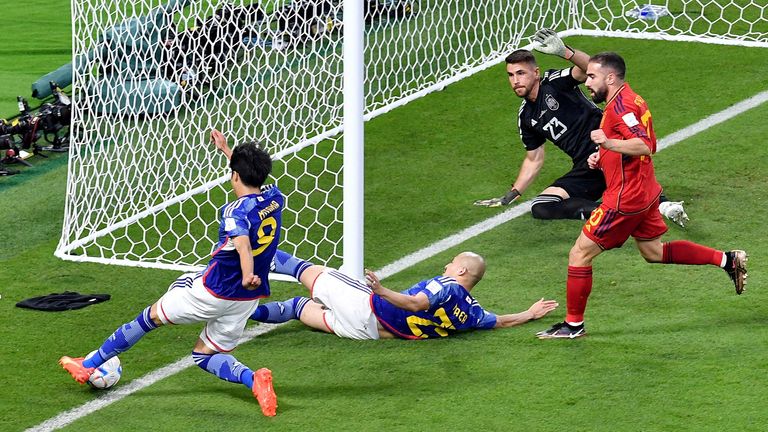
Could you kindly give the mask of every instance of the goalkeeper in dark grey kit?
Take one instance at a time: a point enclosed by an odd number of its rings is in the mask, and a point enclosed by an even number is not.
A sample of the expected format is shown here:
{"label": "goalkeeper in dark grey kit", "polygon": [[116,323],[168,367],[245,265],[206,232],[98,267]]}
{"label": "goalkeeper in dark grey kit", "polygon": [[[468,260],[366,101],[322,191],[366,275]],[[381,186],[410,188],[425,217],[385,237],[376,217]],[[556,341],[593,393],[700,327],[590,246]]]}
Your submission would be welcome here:
{"label": "goalkeeper in dark grey kit", "polygon": [[[535,57],[529,50],[515,50],[505,60],[509,81],[516,95],[523,99],[518,116],[518,128],[526,153],[517,177],[509,191],[501,197],[475,201],[475,205],[493,207],[507,205],[518,199],[536,178],[544,164],[544,143],[548,140],[569,155],[573,163],[572,169],[556,180],[533,200],[531,212],[535,219],[587,219],[592,211],[598,206],[597,202],[606,188],[602,171],[589,169],[586,162],[589,155],[595,151],[595,146],[590,137],[591,131],[599,128],[603,112],[581,92],[579,87],[586,79],[586,69],[590,55],[565,45],[553,30],[543,29],[534,34],[535,49],[541,52],[559,56],[573,63],[572,67],[560,70],[551,68],[541,76]],[[670,202],[663,197],[658,210],[669,219],[682,226],[688,219],[681,202]]]}

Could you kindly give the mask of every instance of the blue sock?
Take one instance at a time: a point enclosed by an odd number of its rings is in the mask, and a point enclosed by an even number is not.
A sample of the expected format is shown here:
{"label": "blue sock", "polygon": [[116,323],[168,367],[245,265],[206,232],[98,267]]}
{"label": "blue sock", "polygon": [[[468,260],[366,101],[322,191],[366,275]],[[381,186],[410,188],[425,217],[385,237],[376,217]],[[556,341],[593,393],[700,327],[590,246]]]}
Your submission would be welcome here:
{"label": "blue sock", "polygon": [[151,306],[148,306],[132,321],[125,324],[116,330],[89,359],[84,360],[83,367],[92,368],[98,367],[111,358],[118,354],[126,351],[139,341],[143,336],[158,327],[150,317],[150,312]]}
{"label": "blue sock", "polygon": [[314,264],[300,259],[288,253],[278,249],[276,252],[273,262],[274,266],[275,266],[274,271],[280,274],[290,275],[298,280],[303,272],[308,268]]}
{"label": "blue sock", "polygon": [[258,306],[250,318],[256,321],[267,323],[281,323],[300,318],[301,313],[310,299],[306,297],[294,297],[294,298],[279,302],[272,302]]}
{"label": "blue sock", "polygon": [[241,383],[251,390],[253,384],[253,371],[241,363],[234,357],[228,354],[218,353],[211,355],[192,351],[192,356],[195,363],[202,369],[228,382]]}

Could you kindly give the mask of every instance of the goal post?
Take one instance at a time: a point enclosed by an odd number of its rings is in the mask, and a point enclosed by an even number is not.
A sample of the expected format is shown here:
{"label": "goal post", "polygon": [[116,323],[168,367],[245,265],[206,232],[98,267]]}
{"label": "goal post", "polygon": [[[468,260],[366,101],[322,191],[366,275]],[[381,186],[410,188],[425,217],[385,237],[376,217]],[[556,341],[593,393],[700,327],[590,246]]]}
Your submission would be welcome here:
{"label": "goal post", "polygon": [[55,256],[69,260],[181,270],[201,269],[208,261],[218,227],[218,209],[230,199],[227,161],[210,146],[207,132],[214,127],[223,131],[232,144],[255,138],[275,159],[274,179],[286,196],[281,248],[317,263],[340,266],[353,275],[363,273],[364,122],[496,64],[514,48],[527,47],[534,32],[541,27],[555,28],[560,34],[672,40],[768,47],[768,6],[755,0],[646,0],[669,13],[651,17],[638,15],[645,1],[499,0],[482,1],[454,0],[243,0],[77,0],[72,5],[73,53],[73,121],[63,228]]}

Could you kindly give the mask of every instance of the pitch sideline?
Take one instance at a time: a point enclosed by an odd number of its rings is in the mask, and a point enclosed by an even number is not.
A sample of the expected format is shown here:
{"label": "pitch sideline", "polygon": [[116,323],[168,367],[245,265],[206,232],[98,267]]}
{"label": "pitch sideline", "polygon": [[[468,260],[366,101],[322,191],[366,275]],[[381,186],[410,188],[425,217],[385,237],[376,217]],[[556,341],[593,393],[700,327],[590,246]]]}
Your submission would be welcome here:
{"label": "pitch sideline", "polygon": [[[108,406],[165,378],[180,372],[194,365],[190,357],[186,356],[177,361],[133,380],[128,384],[111,391],[98,398],[53,417],[27,430],[27,432],[52,431],[66,426],[83,417]],[[529,200],[445,238],[387,265],[377,272],[382,279],[393,275],[478,235],[486,232],[510,220],[529,212],[531,204]],[[658,141],[656,151],[660,151],[758,106],[768,101],[768,91],[764,91],[717,113],[713,114]],[[283,324],[260,324],[247,329],[240,340],[242,344]]]}

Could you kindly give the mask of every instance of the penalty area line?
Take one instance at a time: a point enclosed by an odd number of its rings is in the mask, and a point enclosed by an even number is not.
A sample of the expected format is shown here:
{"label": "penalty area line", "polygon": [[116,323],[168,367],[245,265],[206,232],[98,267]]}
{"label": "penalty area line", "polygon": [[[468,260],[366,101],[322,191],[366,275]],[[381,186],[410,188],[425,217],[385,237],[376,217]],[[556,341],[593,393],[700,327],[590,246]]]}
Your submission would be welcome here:
{"label": "penalty area line", "polygon": [[[61,413],[27,430],[27,432],[35,432],[52,431],[66,426],[83,417],[108,406],[165,378],[176,374],[195,365],[188,355],[177,361],[133,380],[131,383],[108,391],[103,395],[82,405]],[[384,267],[377,272],[382,279],[398,273],[461,243],[488,231],[506,222],[529,212],[533,201],[529,200],[502,212],[406,256]],[[711,115],[658,141],[657,152],[667,148],[762,104],[768,101],[768,91],[764,91],[717,113]],[[263,323],[246,329],[241,339],[240,345],[285,324],[267,324]]]}

